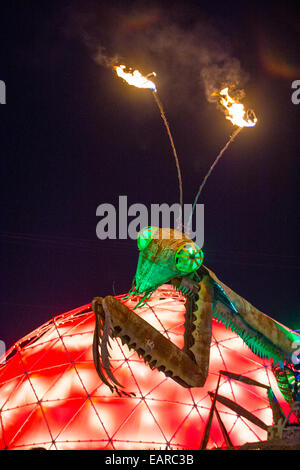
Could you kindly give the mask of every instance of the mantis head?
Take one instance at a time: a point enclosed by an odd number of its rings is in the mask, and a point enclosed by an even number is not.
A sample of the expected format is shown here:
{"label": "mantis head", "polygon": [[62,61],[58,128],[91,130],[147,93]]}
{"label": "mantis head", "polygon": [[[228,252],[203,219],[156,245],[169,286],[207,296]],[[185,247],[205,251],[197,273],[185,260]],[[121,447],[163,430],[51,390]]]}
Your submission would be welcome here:
{"label": "mantis head", "polygon": [[165,283],[172,282],[176,285],[180,285],[180,279],[185,278],[193,280],[196,272],[202,264],[204,256],[202,250],[190,239],[180,232],[169,228],[148,227],[140,231],[137,241],[139,252],[139,256],[132,294],[144,294],[137,306],[145,304],[153,292],[161,285]]}

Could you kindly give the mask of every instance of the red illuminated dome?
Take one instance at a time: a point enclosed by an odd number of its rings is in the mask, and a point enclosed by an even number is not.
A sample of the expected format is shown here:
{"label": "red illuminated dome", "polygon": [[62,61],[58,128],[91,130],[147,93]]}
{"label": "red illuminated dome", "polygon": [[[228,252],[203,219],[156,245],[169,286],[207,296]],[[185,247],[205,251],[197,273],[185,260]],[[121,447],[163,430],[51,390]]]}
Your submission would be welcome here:
{"label": "red illuminated dome", "polygon": [[[281,397],[268,361],[262,360],[252,353],[239,337],[214,321],[211,347],[210,370],[205,386],[201,388],[186,389],[156,370],[152,370],[132,351],[115,339],[112,343],[112,362],[114,375],[128,392],[134,392],[136,396],[120,397],[101,382],[95,370],[92,354],[92,347],[95,319],[89,304],[54,318],[15,344],[6,354],[6,362],[0,366],[0,449],[27,449],[38,447],[49,449],[199,449],[212,402],[209,392],[215,392],[220,370],[241,374],[267,385],[271,386],[280,402]],[[168,286],[162,286],[152,296],[149,304],[136,311],[148,322],[179,346],[183,347],[184,300],[179,293]],[[272,425],[272,414],[265,389],[221,376],[218,393],[238,403],[268,425]],[[267,432],[234,412],[223,404],[217,403],[216,408],[234,446],[267,438]],[[218,417],[215,412],[207,448],[226,446]],[[131,307],[130,301],[122,301]]]}

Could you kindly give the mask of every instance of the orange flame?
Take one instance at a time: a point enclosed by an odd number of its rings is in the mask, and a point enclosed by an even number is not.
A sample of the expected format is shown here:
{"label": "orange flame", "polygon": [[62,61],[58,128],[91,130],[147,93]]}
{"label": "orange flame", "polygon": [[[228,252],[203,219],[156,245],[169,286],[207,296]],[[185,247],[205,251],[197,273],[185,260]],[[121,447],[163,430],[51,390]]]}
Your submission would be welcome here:
{"label": "orange flame", "polygon": [[229,95],[228,91],[228,87],[223,89],[218,93],[213,93],[213,95],[220,95],[220,103],[226,108],[227,112],[226,119],[231,120],[232,124],[241,127],[254,127],[257,122],[257,119],[255,115],[254,111],[245,111],[244,104],[237,102]]}
{"label": "orange flame", "polygon": [[118,76],[123,79],[130,85],[137,86],[135,87],[149,89],[156,91],[156,85],[150,80],[146,77],[153,76],[151,75],[156,76],[155,72],[153,72],[145,77],[137,70],[135,70],[132,72],[125,72],[126,68],[125,65],[115,66],[114,65],[114,69],[115,69]]}

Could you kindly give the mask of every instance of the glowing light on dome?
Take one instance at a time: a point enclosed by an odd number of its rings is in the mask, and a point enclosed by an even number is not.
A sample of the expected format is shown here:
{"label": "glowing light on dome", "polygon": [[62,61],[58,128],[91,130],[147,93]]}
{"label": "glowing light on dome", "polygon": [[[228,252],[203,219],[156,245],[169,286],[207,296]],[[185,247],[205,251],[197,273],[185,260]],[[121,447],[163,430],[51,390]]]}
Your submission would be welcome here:
{"label": "glowing light on dome", "polygon": [[[156,370],[152,371],[133,351],[121,345],[120,340],[114,340],[113,355],[114,375],[128,390],[136,394],[131,397],[119,397],[102,384],[95,370],[92,355],[92,343],[94,328],[94,315],[89,304],[59,316],[28,335],[7,351],[7,362],[0,367],[0,449],[30,449],[36,447],[51,449],[154,449],[199,449],[212,402],[209,393],[215,391],[220,369],[246,375],[272,387],[279,401],[281,396],[268,363],[254,355],[247,347],[242,346],[242,340],[229,330],[214,321],[213,327],[210,370],[204,388],[186,389]],[[183,347],[184,297],[169,286],[162,286],[153,295],[148,305],[136,311],[172,339],[179,347]],[[239,403],[270,426],[272,423],[272,415],[264,389],[233,381],[222,375],[219,394]],[[234,445],[266,439],[268,433],[240,417],[219,402],[216,407]],[[225,443],[218,420],[214,415],[207,448],[223,447]],[[129,305],[130,301],[122,300]]]}

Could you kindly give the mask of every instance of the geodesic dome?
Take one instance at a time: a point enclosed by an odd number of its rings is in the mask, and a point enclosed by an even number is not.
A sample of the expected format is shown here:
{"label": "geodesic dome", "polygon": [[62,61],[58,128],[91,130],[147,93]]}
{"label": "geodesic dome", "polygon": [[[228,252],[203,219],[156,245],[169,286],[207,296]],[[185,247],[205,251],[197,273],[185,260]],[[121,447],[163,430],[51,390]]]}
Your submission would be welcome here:
{"label": "geodesic dome", "polygon": [[[95,370],[92,354],[92,346],[95,321],[92,306],[88,304],[55,317],[19,341],[7,351],[4,362],[0,367],[0,449],[28,449],[39,447],[52,449],[199,449],[212,402],[209,392],[215,392],[220,370],[241,374],[271,386],[281,405],[283,401],[272,372],[269,361],[261,359],[252,353],[239,337],[214,320],[213,325],[209,374],[204,387],[189,389],[183,387],[156,370],[151,370],[136,353],[124,346],[116,339],[111,342],[113,373],[127,392],[134,392],[135,396],[126,397],[113,393],[100,380]],[[169,285],[163,285],[153,294],[148,304],[135,311],[178,346],[183,347],[185,299]],[[243,383],[221,376],[218,393],[241,405],[268,425],[272,425],[272,414],[265,389]],[[267,439],[267,432],[234,412],[223,404],[217,403],[216,408],[234,446]],[[223,447],[225,443],[219,420],[214,416],[207,448]],[[131,300],[118,298],[130,308],[134,305]]]}

